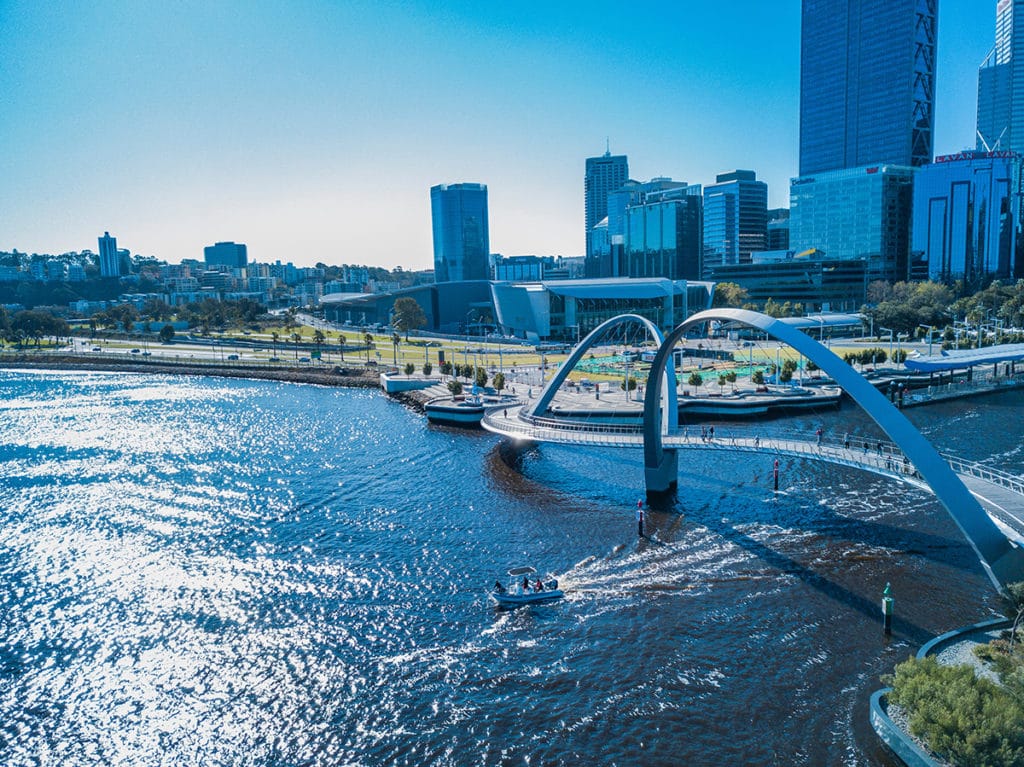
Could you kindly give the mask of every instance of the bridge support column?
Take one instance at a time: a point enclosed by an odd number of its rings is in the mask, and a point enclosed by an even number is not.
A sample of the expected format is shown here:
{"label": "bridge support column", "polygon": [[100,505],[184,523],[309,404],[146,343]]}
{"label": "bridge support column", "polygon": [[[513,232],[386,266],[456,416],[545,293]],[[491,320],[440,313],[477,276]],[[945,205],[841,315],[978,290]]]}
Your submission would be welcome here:
{"label": "bridge support column", "polygon": [[662,494],[675,490],[678,483],[678,462],[677,449],[664,449],[662,453],[660,463],[656,466],[645,465],[645,481],[647,494]]}

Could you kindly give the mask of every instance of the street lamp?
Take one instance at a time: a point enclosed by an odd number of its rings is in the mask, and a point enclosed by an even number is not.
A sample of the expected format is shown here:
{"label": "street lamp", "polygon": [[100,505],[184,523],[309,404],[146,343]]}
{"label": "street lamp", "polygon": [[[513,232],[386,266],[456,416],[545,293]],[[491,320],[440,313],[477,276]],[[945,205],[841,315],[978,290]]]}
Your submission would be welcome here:
{"label": "street lamp", "polygon": [[894,330],[886,328],[880,326],[879,329],[882,332],[887,332],[889,335],[889,359],[892,360],[893,344],[893,338]]}
{"label": "street lamp", "polygon": [[[902,352],[901,345],[903,340],[909,340],[910,334],[906,333],[907,334],[897,334],[897,356],[901,358],[902,356]],[[900,360],[897,360],[897,367],[900,363]]]}
{"label": "street lamp", "polygon": [[932,337],[935,329],[934,326],[923,324],[921,324],[917,327],[928,329],[928,339],[929,357],[932,356],[932,343],[933,339]]}

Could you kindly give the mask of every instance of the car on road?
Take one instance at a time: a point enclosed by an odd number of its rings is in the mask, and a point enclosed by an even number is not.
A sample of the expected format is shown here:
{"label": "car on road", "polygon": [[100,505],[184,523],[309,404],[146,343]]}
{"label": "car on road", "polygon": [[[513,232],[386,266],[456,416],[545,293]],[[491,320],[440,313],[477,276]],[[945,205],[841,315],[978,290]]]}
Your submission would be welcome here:
{"label": "car on road", "polygon": [[239,359],[239,355],[237,354],[231,354],[227,356],[227,359],[230,360],[234,361]]}
{"label": "car on road", "polygon": [[98,346],[94,346],[96,347],[92,347],[91,351],[96,352],[101,352],[102,350],[102,348]]}
{"label": "car on road", "polygon": [[270,357],[269,360],[271,362],[280,362],[280,358],[275,356],[274,357]]}
{"label": "car on road", "polygon": [[134,348],[130,350],[131,355],[132,354],[140,354],[141,352],[141,350],[137,348]]}

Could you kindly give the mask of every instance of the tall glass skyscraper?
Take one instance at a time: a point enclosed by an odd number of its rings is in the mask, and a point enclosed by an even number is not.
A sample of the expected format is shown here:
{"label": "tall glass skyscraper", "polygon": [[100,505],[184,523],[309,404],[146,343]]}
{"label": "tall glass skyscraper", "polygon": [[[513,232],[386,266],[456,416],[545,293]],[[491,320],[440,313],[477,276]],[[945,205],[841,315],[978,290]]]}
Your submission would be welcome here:
{"label": "tall glass skyscraper", "polygon": [[120,259],[117,249],[116,238],[109,235],[109,232],[105,232],[103,237],[98,238],[99,250],[99,261],[100,273],[102,277],[117,277],[121,276]]}
{"label": "tall glass skyscraper", "polygon": [[936,0],[802,0],[800,132],[800,176],[876,163],[918,167],[931,161],[933,125],[936,42]]}
{"label": "tall glass skyscraper", "polygon": [[1009,150],[1024,151],[1024,0],[999,0],[996,9],[996,32],[995,45],[979,69],[977,125],[977,149],[983,151]]}
{"label": "tall glass skyscraper", "polygon": [[592,241],[592,229],[608,215],[608,195],[623,186],[628,179],[628,161],[626,155],[614,156],[607,150],[603,156],[586,159],[584,184],[585,200],[585,225],[586,247],[585,254],[588,259],[595,257]]}
{"label": "tall glass skyscraper", "polygon": [[484,184],[472,183],[449,184],[431,187],[431,203],[434,253],[435,282],[486,280],[490,278],[489,259],[489,238],[487,188]]}
{"label": "tall glass skyscraper", "polygon": [[717,175],[715,184],[706,186],[703,191],[704,208],[703,235],[703,270],[706,275],[713,266],[727,264],[750,263],[752,252],[764,250],[767,245],[767,185],[762,181],[757,181],[755,172],[747,170],[738,170]]}

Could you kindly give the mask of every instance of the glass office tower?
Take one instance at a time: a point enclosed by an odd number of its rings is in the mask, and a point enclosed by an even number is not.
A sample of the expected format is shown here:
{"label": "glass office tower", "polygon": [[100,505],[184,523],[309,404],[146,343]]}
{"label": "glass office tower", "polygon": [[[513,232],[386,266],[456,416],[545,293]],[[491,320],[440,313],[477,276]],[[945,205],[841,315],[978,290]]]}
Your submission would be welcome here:
{"label": "glass office tower", "polygon": [[756,180],[756,173],[748,170],[738,170],[717,175],[715,184],[706,186],[703,192],[704,204],[703,239],[703,270],[706,275],[712,267],[725,264],[750,263],[752,252],[765,250],[767,243],[767,207],[768,193],[766,183]]}
{"label": "glass office tower", "polygon": [[585,190],[585,227],[586,247],[585,254],[588,259],[593,259],[595,255],[592,244],[592,229],[608,215],[608,196],[622,187],[628,181],[628,161],[626,155],[612,156],[609,150],[602,157],[586,158],[584,186]]}
{"label": "glass office tower", "polygon": [[868,280],[905,281],[909,275],[910,232],[908,223],[911,215],[914,168],[901,166],[870,166],[799,177],[791,180],[790,203],[790,247],[799,253],[816,249],[821,256],[833,259],[866,259]]}
{"label": "glass office tower", "polygon": [[442,282],[490,279],[487,186],[476,183],[447,184],[431,187],[431,201],[434,255],[435,282]]}
{"label": "glass office tower", "polygon": [[1000,0],[996,7],[996,34],[995,45],[979,69],[977,125],[977,149],[984,151],[1007,150],[1024,151],[1024,0]]}
{"label": "glass office tower", "polygon": [[646,193],[643,203],[627,207],[625,215],[625,247],[617,271],[618,275],[634,278],[649,277],[660,277],[676,280],[699,280],[701,273],[701,202],[700,185],[686,185],[678,188]]}
{"label": "glass office tower", "polygon": [[965,152],[935,158],[935,163],[919,169],[914,186],[913,227],[913,251],[927,261],[929,278],[947,283],[962,279],[971,287],[981,287],[988,279],[1019,277],[1019,265],[1014,263],[1021,195],[1021,156],[1014,151]]}
{"label": "glass office tower", "polygon": [[930,161],[932,156],[936,38],[936,0],[802,0],[800,131],[800,176],[875,163],[918,167]]}

